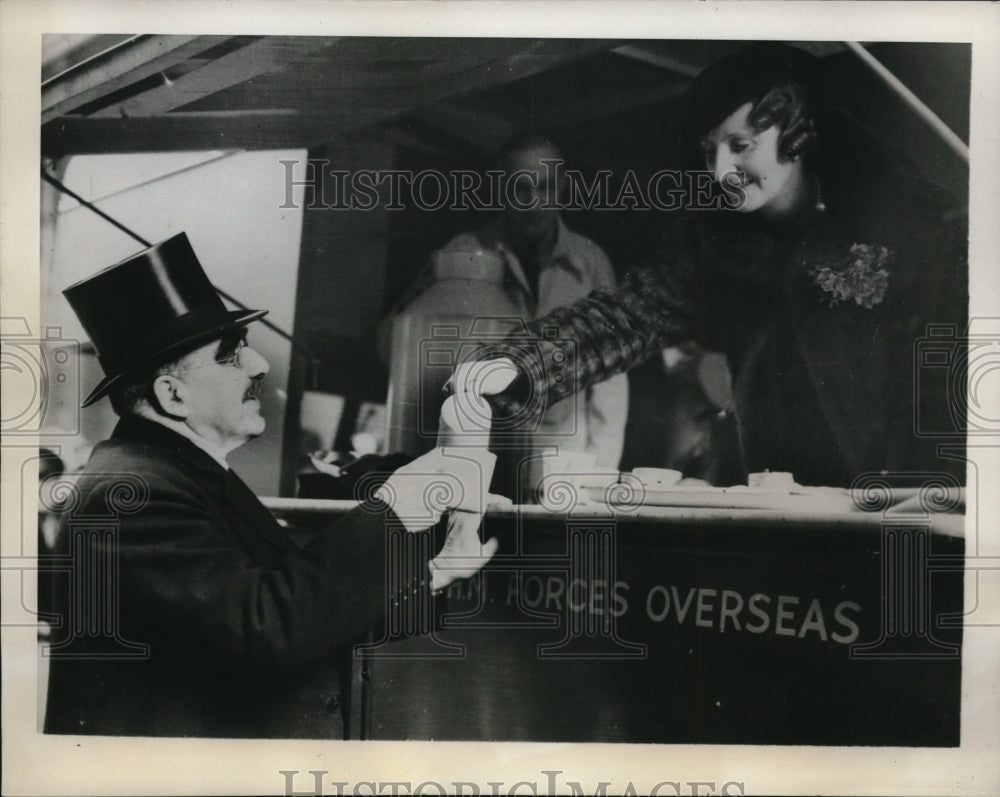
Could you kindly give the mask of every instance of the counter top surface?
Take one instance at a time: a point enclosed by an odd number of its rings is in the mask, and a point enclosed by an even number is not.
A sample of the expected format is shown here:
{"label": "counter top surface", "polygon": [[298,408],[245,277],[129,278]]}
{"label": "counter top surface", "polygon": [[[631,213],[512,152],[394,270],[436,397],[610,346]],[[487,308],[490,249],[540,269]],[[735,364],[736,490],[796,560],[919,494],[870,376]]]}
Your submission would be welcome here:
{"label": "counter top surface", "polygon": [[[738,488],[698,488],[652,492],[639,496],[608,491],[604,494],[611,500],[594,500],[593,491],[564,492],[543,504],[489,504],[486,517],[536,521],[612,519],[617,523],[660,523],[781,527],[792,526],[847,526],[863,528],[880,528],[885,525],[902,523],[929,524],[934,532],[957,537],[965,536],[965,490],[901,489],[861,492],[838,488],[799,488],[794,492],[780,493]],[[294,522],[308,522],[345,513],[358,505],[356,501],[276,498],[263,498],[266,506],[279,517]]]}

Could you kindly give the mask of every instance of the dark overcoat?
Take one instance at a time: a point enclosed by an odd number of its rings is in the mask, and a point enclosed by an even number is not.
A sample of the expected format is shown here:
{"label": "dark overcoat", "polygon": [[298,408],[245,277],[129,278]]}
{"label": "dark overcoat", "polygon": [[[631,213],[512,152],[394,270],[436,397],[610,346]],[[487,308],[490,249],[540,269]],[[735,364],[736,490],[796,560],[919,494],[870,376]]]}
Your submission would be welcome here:
{"label": "dark overcoat", "polygon": [[96,447],[77,484],[75,499],[65,512],[56,552],[65,571],[57,574],[56,602],[64,621],[53,635],[45,731],[51,733],[157,736],[287,738],[342,738],[344,726],[339,676],[352,642],[384,617],[386,606],[386,524],[399,523],[383,503],[360,506],[301,549],[241,480],[190,441],[157,423],[138,418],[123,418],[111,438]]}

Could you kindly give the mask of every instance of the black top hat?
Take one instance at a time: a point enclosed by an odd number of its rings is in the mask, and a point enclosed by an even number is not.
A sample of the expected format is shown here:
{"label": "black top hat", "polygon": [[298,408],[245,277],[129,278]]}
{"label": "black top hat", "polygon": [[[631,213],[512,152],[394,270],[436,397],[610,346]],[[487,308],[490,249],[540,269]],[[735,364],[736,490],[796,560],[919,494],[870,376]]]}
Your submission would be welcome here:
{"label": "black top hat", "polygon": [[63,292],[92,342],[105,377],[82,403],[84,408],[105,395],[129,375],[145,367],[155,367],[233,329],[247,324],[265,315],[267,311],[228,311],[202,268],[185,233],[181,233],[67,288]]}

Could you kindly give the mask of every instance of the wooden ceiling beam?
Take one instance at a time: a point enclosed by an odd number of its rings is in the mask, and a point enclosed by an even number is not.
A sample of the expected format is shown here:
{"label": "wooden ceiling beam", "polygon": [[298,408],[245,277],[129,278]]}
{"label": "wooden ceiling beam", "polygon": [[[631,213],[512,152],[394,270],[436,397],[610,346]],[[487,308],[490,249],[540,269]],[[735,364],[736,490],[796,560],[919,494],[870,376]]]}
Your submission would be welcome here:
{"label": "wooden ceiling beam", "polygon": [[503,141],[515,131],[517,125],[507,118],[497,115],[469,109],[455,103],[441,102],[431,106],[415,109],[411,116],[428,127],[440,131],[447,136],[462,143],[466,146],[487,156],[491,155]]}
{"label": "wooden ceiling beam", "polygon": [[[487,48],[482,55],[450,59],[424,70],[424,89],[427,101],[456,97],[471,91],[481,91],[497,85],[507,84],[588,56],[611,49],[618,42],[586,39],[542,39],[527,42],[520,40],[488,40],[496,49],[491,53]],[[507,47],[507,43],[520,45]]]}
{"label": "wooden ceiling beam", "polygon": [[310,135],[307,122],[296,111],[171,113],[155,117],[109,118],[64,117],[42,127],[41,136],[41,154],[50,157],[70,155],[213,150],[255,150],[306,147],[316,134]]}
{"label": "wooden ceiling beam", "polygon": [[612,52],[622,57],[668,71],[686,78],[694,78],[699,72],[700,68],[687,63],[635,45],[623,45],[613,49]]}
{"label": "wooden ceiling beam", "polygon": [[[331,69],[337,69],[341,52],[354,56],[359,44],[373,48],[374,42],[346,39],[331,47],[331,40],[318,37],[287,37],[260,40],[185,73],[170,86],[164,85],[86,118],[65,115],[42,126],[43,153],[52,156],[104,152],[145,152],[208,149],[262,149],[317,145],[414,112],[424,121],[480,150],[497,145],[513,128],[509,119],[437,105],[444,101],[519,80],[613,47],[616,42],[591,40],[486,40],[473,57],[460,52],[423,68],[412,85],[355,91],[339,89],[324,98],[312,97],[308,103],[296,105],[293,92],[274,82],[283,74],[294,76],[295,57],[315,57],[314,50],[327,48]],[[203,37],[152,37],[144,46],[145,53],[156,52],[156,58],[139,66],[137,52],[129,52],[130,64],[117,63],[113,78],[102,70],[103,82],[87,69],[91,83],[74,93],[72,107],[94,100],[198,54],[214,44]],[[246,101],[230,105],[225,90],[237,91],[256,75],[256,87],[269,86],[262,108],[246,107]],[[383,57],[402,58],[412,54],[409,46],[426,53],[428,43],[405,39],[377,48]],[[175,111],[200,99],[202,109],[220,92],[219,110]],[[53,100],[49,108],[69,107],[69,101]],[[162,38],[169,40],[171,58],[165,53]],[[444,49],[445,42],[433,42],[434,49]]]}
{"label": "wooden ceiling beam", "polygon": [[536,124],[543,129],[572,126],[604,117],[609,117],[639,108],[656,105],[681,95],[688,85],[688,80],[678,80],[665,85],[640,88],[578,100],[558,106],[535,117]]}
{"label": "wooden ceiling beam", "polygon": [[119,116],[138,117],[155,117],[197,101],[235,85],[249,81],[263,74],[282,71],[300,56],[329,45],[336,40],[314,37],[290,37],[278,36],[257,40],[231,53],[221,56],[178,78],[94,113],[93,118],[111,118]]}
{"label": "wooden ceiling beam", "polygon": [[227,40],[227,36],[199,36],[156,35],[136,37],[64,71],[42,84],[41,120],[43,124],[98,99],[165,70]]}
{"label": "wooden ceiling beam", "polygon": [[61,33],[57,34],[42,34],[42,67],[41,74],[43,83],[64,72],[122,45],[137,36],[129,34],[76,34]]}
{"label": "wooden ceiling beam", "polygon": [[[456,56],[434,64],[421,71],[421,91],[415,92],[409,107],[390,112],[383,109],[348,130],[331,128],[327,140],[342,134],[359,130],[370,123],[389,121],[404,113],[417,113],[423,121],[430,122],[436,111],[427,106],[474,92],[483,92],[493,87],[516,81],[611,48],[619,42],[587,39],[545,39],[539,40],[489,39],[483,41],[479,52],[472,56]],[[469,114],[465,118],[474,122],[475,116]],[[475,146],[482,147],[482,142],[477,142]]]}
{"label": "wooden ceiling beam", "polygon": [[259,150],[315,147],[340,136],[377,123],[387,114],[395,116],[406,112],[406,108],[386,108],[379,111],[362,111],[346,108],[339,111],[326,112],[320,117],[289,109],[255,111],[173,112],[154,117],[112,118],[62,117],[42,127],[41,151],[44,156],[55,158],[71,155],[219,150]]}

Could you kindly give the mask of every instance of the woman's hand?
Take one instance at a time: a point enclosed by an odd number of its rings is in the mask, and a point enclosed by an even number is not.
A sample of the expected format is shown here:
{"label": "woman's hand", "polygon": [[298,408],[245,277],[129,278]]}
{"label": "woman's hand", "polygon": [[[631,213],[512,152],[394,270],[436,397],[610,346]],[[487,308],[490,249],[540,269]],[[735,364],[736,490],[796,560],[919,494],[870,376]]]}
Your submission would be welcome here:
{"label": "woman's hand", "polygon": [[477,396],[486,396],[495,395],[506,389],[518,375],[518,371],[511,359],[503,357],[501,358],[460,363],[444,386],[445,392],[449,394],[470,393]]}

